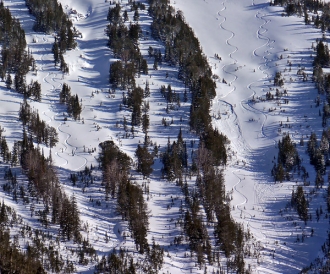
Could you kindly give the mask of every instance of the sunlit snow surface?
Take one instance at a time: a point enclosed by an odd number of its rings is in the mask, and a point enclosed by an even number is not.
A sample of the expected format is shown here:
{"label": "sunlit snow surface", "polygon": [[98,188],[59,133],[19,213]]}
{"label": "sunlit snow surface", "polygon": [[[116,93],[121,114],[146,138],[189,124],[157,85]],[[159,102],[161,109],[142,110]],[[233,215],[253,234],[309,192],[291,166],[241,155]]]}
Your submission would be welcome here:
{"label": "sunlit snow surface", "polygon": [[[310,196],[310,212],[314,219],[305,226],[297,217],[294,211],[285,212],[281,215],[291,197],[291,192],[296,181],[275,184],[270,174],[274,158],[277,154],[276,143],[284,132],[290,132],[290,136],[296,143],[314,130],[319,138],[322,130],[319,110],[314,103],[317,93],[311,80],[312,43],[322,35],[319,30],[304,24],[303,18],[282,16],[283,8],[270,7],[268,1],[216,0],[171,0],[171,4],[178,10],[182,10],[187,22],[194,30],[215,74],[228,83],[217,82],[217,95],[213,102],[211,113],[214,125],[230,139],[230,160],[225,170],[227,190],[231,192],[232,216],[252,232],[255,238],[253,242],[261,247],[259,260],[253,259],[246,260],[254,273],[296,273],[317,257],[325,240],[328,222],[323,216],[318,223],[315,219],[315,210],[321,204],[325,205],[323,197],[324,189]],[[128,232],[127,227],[115,213],[115,201],[104,201],[104,194],[99,191],[102,173],[96,172],[96,183],[84,193],[80,187],[72,187],[67,178],[70,173],[97,164],[98,145],[101,141],[112,140],[133,158],[138,143],[143,141],[143,134],[140,130],[134,137],[125,138],[123,129],[115,126],[125,116],[130,120],[130,112],[118,109],[122,98],[122,90],[111,96],[108,92],[109,63],[114,60],[106,44],[107,40],[104,31],[109,3],[102,0],[60,0],[64,9],[69,13],[76,27],[82,34],[76,49],[65,54],[65,59],[69,66],[70,74],[64,76],[54,65],[51,47],[54,40],[53,36],[32,32],[33,18],[29,14],[23,1],[14,0],[3,2],[20,21],[26,32],[28,45],[34,56],[38,69],[38,75],[28,74],[27,81],[38,79],[42,86],[42,103],[29,102],[39,110],[40,118],[58,130],[60,141],[52,151],[52,156],[65,189],[69,195],[75,192],[83,221],[89,224],[89,239],[100,256],[120,246],[134,250],[134,244],[131,240],[123,241],[122,232]],[[165,248],[165,263],[161,272],[178,273],[205,273],[196,267],[185,247],[170,246],[176,236],[180,236],[180,229],[173,223],[178,216],[182,197],[180,188],[161,179],[160,162],[155,161],[155,172],[150,179],[150,194],[148,202],[151,217],[149,239],[153,238]],[[166,104],[159,91],[160,86],[170,84],[179,93],[184,91],[184,85],[177,80],[177,72],[175,68],[164,65],[157,71],[152,70],[154,60],[148,59],[150,76],[142,76],[135,81],[143,88],[147,79],[151,87],[150,108],[150,136],[152,141],[164,147],[168,141],[176,138],[181,127],[188,144],[193,139],[198,143],[198,137],[189,132],[188,121],[189,103],[182,103],[178,111],[166,113]],[[1,94],[0,123],[7,130],[4,134],[11,145],[20,138],[22,131],[21,123],[17,121],[17,115],[22,97],[5,88],[5,84],[1,82]],[[77,93],[83,104],[82,121],[64,121],[65,107],[58,104],[58,96],[63,83],[69,84],[72,94]],[[250,99],[264,96],[272,85],[271,81],[277,71],[281,71],[286,80],[285,87],[288,91],[289,104],[276,105],[274,101],[251,104]],[[140,11],[140,22],[144,35],[140,42],[141,53],[146,56],[149,45],[163,50],[162,45],[146,34],[151,20],[146,11]],[[302,147],[296,146],[304,158],[303,164],[308,170],[312,187],[316,175]],[[21,204],[11,204],[29,220],[29,211]],[[303,83],[297,72],[300,65],[308,74],[308,81]],[[163,117],[175,122],[169,127],[165,128],[160,124]],[[86,273],[92,273],[92,264],[76,270]],[[98,207],[89,202],[90,198],[102,201],[102,206]],[[133,174],[133,179],[142,186],[143,180],[140,175]],[[304,242],[297,242],[297,235],[301,236],[303,232],[306,236]],[[111,238],[109,244],[104,241],[105,230]],[[289,126],[279,131],[280,121]],[[1,192],[1,196],[8,202],[12,199]],[[207,266],[210,273],[217,267]],[[175,205],[168,209],[173,197]],[[37,225],[35,219],[31,218],[30,223]],[[310,237],[311,227],[316,232]],[[97,152],[87,153],[95,147]],[[290,73],[288,63],[293,63]],[[222,60],[213,57],[217,53]],[[50,152],[45,147],[45,156]],[[292,220],[298,222],[295,227]],[[170,77],[165,78],[166,71]]]}

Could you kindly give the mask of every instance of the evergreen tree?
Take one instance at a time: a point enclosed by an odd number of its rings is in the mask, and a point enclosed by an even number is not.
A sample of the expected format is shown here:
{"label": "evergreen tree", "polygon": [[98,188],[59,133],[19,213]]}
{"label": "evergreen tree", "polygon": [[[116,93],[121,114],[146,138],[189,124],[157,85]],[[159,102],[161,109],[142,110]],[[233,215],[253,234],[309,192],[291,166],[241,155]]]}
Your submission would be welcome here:
{"label": "evergreen tree", "polygon": [[150,97],[150,91],[149,82],[150,81],[146,80],[146,83],[144,91],[144,98],[146,98]]}
{"label": "evergreen tree", "polygon": [[9,72],[7,73],[6,82],[5,81],[7,89],[11,89],[13,81],[12,80],[10,73]]}
{"label": "evergreen tree", "polygon": [[153,163],[154,163],[152,154],[150,153],[149,152],[147,146],[145,146],[141,147],[139,144],[135,153],[138,160],[138,164],[137,171],[141,172],[145,177],[149,177],[153,170],[152,167]]}
{"label": "evergreen tree", "polygon": [[295,207],[300,218],[306,223],[308,219],[308,201],[306,200],[302,186],[298,186],[296,192],[293,191],[292,193],[292,197],[291,202],[292,206]]}

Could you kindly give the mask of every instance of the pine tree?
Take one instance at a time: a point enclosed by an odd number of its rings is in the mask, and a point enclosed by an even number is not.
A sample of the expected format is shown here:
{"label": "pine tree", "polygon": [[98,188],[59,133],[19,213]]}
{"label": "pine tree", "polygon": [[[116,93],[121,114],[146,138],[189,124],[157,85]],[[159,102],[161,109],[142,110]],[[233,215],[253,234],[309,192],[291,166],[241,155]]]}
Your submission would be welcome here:
{"label": "pine tree", "polygon": [[54,57],[55,66],[60,62],[59,51],[58,43],[57,42],[55,37],[55,41],[53,45],[52,50]]}
{"label": "pine tree", "polygon": [[60,93],[60,103],[65,104],[63,103],[68,103],[70,99],[71,95],[71,88],[67,85],[69,84],[64,83],[62,87],[62,89]]}
{"label": "pine tree", "polygon": [[133,19],[134,21],[138,21],[139,19],[139,13],[137,9],[136,9],[134,13]]}
{"label": "pine tree", "polygon": [[13,81],[12,80],[10,73],[9,72],[7,73],[6,82],[5,81],[7,89],[11,89]]}
{"label": "pine tree", "polygon": [[149,177],[149,176],[153,171],[152,167],[153,163],[154,163],[152,154],[150,153],[149,152],[147,147],[145,146],[141,147],[139,144],[135,153],[138,160],[138,164],[137,171],[141,172],[145,177]]}
{"label": "pine tree", "polygon": [[146,135],[147,133],[149,128],[150,122],[148,113],[144,113],[142,116],[142,130]]}
{"label": "pine tree", "polygon": [[150,81],[146,80],[146,83],[144,91],[144,98],[146,98],[150,97],[150,91],[149,82]]}
{"label": "pine tree", "polygon": [[306,223],[308,219],[308,201],[306,200],[302,186],[298,186],[296,192],[293,191],[292,194],[291,204],[295,207],[300,218]]}

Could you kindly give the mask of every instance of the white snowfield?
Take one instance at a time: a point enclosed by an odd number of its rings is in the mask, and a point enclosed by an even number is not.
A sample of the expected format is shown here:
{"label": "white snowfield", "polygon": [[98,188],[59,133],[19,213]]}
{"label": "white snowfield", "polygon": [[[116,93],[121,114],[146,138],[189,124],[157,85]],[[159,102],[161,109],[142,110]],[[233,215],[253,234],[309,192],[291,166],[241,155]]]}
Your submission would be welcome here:
{"label": "white snowfield", "polygon": [[[230,138],[229,162],[225,169],[226,187],[231,196],[232,216],[254,235],[253,248],[258,254],[258,258],[246,258],[246,265],[254,273],[296,273],[309,264],[321,253],[321,246],[325,241],[329,221],[323,216],[316,222],[315,211],[324,201],[325,188],[309,196],[311,219],[306,226],[298,217],[294,210],[285,208],[290,201],[293,188],[298,184],[302,184],[302,179],[296,178],[292,181],[275,184],[270,172],[277,155],[276,143],[286,131],[298,145],[301,137],[306,141],[313,130],[320,137],[322,130],[319,111],[314,102],[317,92],[311,80],[313,55],[312,43],[322,35],[319,30],[304,24],[303,18],[282,16],[283,8],[270,7],[268,1],[256,0],[171,0],[171,4],[178,10],[182,10],[187,22],[193,28],[214,72],[220,79],[217,83],[217,94],[212,106],[213,125]],[[95,184],[83,190],[78,186],[73,187],[68,178],[69,174],[91,166],[97,166],[98,144],[106,140],[113,140],[120,148],[134,159],[135,149],[144,136],[140,128],[134,136],[126,136],[122,126],[123,117],[130,121],[130,112],[119,108],[123,91],[118,90],[115,94],[109,94],[108,74],[110,62],[115,60],[107,46],[107,38],[104,32],[109,2],[102,0],[60,0],[64,9],[70,14],[76,28],[82,33],[82,37],[77,39],[78,48],[64,54],[70,70],[69,75],[64,75],[55,67],[51,50],[54,40],[53,36],[32,32],[34,18],[28,13],[23,0],[12,0],[3,2],[20,21],[26,32],[28,45],[32,51],[38,68],[38,75],[28,74],[27,83],[31,79],[38,80],[42,86],[42,102],[28,102],[39,110],[40,117],[59,131],[59,143],[51,151],[53,159],[66,192],[70,195],[74,193],[79,205],[82,220],[87,228],[84,232],[100,256],[109,253],[114,248],[124,247],[134,251],[134,244],[130,238],[125,241],[122,235],[129,234],[127,226],[115,212],[115,200],[104,201],[104,193],[100,192],[101,173],[97,173]],[[153,238],[165,249],[165,264],[160,273],[204,273],[204,269],[199,269],[190,257],[190,252],[179,246],[171,245],[175,237],[180,235],[180,228],[175,225],[182,199],[181,189],[174,184],[161,179],[161,163],[156,159],[154,167],[155,171],[148,182],[139,175],[133,173],[133,180],[141,185],[145,183],[149,185],[150,194],[145,196],[150,212],[149,241]],[[140,18],[143,34],[140,43],[141,52],[148,61],[150,75],[135,79],[143,89],[148,79],[151,88],[150,107],[150,139],[164,149],[170,136],[172,141],[176,139],[181,126],[186,142],[196,141],[195,150],[199,137],[189,132],[189,103],[182,102],[179,109],[166,114],[166,104],[159,91],[161,85],[171,84],[176,93],[183,94],[184,86],[177,78],[177,69],[163,64],[158,71],[153,70],[153,59],[148,59],[147,52],[149,46],[163,50],[163,46],[147,34],[151,20],[146,11],[140,11]],[[5,83],[1,83],[0,123],[6,130],[5,135],[10,145],[22,136],[22,124],[16,120],[22,97],[5,88]],[[68,83],[73,95],[77,93],[83,104],[82,120],[74,121],[70,118],[64,122],[65,107],[58,104],[59,93],[64,83]],[[278,70],[284,77],[289,100],[289,104],[277,104],[273,101],[252,103],[251,99],[262,97],[273,87],[273,77]],[[311,167],[304,147],[297,145],[305,167],[309,173],[311,185],[304,188],[307,192],[314,187],[315,170]],[[36,217],[31,218],[24,205],[10,203],[11,198],[1,193],[0,198],[14,206],[31,225],[37,225]],[[84,273],[93,273],[92,264],[85,266],[77,266],[77,271]],[[303,66],[308,76],[308,82],[303,82],[297,72]],[[162,126],[161,121],[163,117],[174,123],[168,127]],[[208,274],[219,269],[215,266],[207,265]],[[63,256],[67,256],[64,243],[60,248]],[[108,243],[104,240],[106,231],[110,239]],[[91,199],[102,202],[98,207]],[[44,146],[45,156],[50,150]],[[131,20],[134,15],[128,9]],[[189,184],[194,185],[194,177]],[[215,58],[217,53],[222,59]],[[166,71],[170,77],[165,78]],[[222,83],[223,78],[228,84]]]}

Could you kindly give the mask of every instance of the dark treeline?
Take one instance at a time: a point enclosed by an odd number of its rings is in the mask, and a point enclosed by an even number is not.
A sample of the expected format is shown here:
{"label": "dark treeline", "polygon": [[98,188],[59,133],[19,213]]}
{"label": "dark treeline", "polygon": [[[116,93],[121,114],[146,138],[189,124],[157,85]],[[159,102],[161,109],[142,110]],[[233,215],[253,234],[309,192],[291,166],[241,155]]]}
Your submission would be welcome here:
{"label": "dark treeline", "polygon": [[28,8],[30,13],[35,16],[36,20],[33,27],[34,31],[38,31],[42,32],[49,33],[55,32],[57,34],[59,47],[62,53],[69,49],[72,49],[76,47],[76,43],[74,39],[77,31],[76,31],[68,17],[64,12],[61,4],[54,0],[46,0],[42,1],[36,0],[26,0],[26,5]]}
{"label": "dark treeline", "polygon": [[120,151],[118,147],[111,141],[107,141],[99,144],[100,149],[99,158],[100,165],[103,171],[103,185],[105,188],[106,199],[113,198],[117,198],[117,212],[122,215],[122,219],[128,222],[129,228],[137,250],[144,258],[142,263],[124,250],[120,249],[118,254],[115,249],[108,256],[104,256],[96,266],[96,273],[136,273],[139,271],[150,274],[158,273],[158,270],[162,268],[164,251],[160,246],[153,241],[150,247],[147,240],[148,224],[149,226],[147,205],[144,200],[142,189],[137,185],[133,183],[129,180],[132,160],[124,153]]}
{"label": "dark treeline", "polygon": [[60,70],[64,73],[69,73],[69,68],[64,59],[63,54],[68,50],[76,48],[77,44],[75,40],[80,34],[73,25],[72,22],[64,12],[61,3],[58,3],[57,0],[47,0],[43,1],[35,0],[26,0],[26,5],[28,8],[30,13],[35,16],[36,20],[33,27],[34,31],[38,31],[48,33],[54,33],[56,34],[54,43],[52,49],[54,56],[55,65],[60,64]]}
{"label": "dark treeline", "polygon": [[169,138],[167,147],[165,151],[162,155],[162,161],[163,165],[162,172],[163,176],[170,181],[174,181],[174,180],[178,179],[182,181],[184,168],[188,168],[188,159],[186,143],[184,141],[182,137],[182,133],[181,128],[178,136],[177,141],[175,141],[171,144]]}
{"label": "dark treeline", "polygon": [[129,172],[131,165],[131,160],[125,153],[121,152],[117,146],[111,141],[100,143],[100,150],[99,159],[103,172],[103,183],[105,187],[106,197],[110,196],[117,199],[117,210],[122,216],[123,220],[128,221],[132,237],[136,245],[138,251],[142,254],[149,250],[149,247],[147,239],[148,221],[147,206],[144,200],[142,190],[129,180]]}
{"label": "dark treeline", "polygon": [[40,119],[39,114],[37,110],[31,108],[27,101],[28,100],[24,100],[20,107],[19,114],[19,118],[22,122],[24,127],[26,126],[29,133],[33,136],[35,141],[39,144],[45,144],[51,148],[55,146],[58,141],[58,136],[57,132],[55,128],[48,125],[44,121]]}
{"label": "dark treeline", "polygon": [[[35,229],[25,222],[20,215],[18,215],[14,209],[6,205],[3,201],[0,205],[0,238],[1,242],[0,251],[0,273],[76,273],[76,269],[73,262],[63,258],[59,250],[60,242],[66,241],[66,235],[61,239],[62,232],[55,236],[46,229],[50,224],[45,223],[47,215],[44,210],[38,210],[35,214],[39,216],[39,220],[45,229]],[[95,251],[86,240],[82,240],[76,248],[71,248],[71,254],[76,253],[79,258],[79,264],[87,264],[90,257],[94,260],[96,256]],[[18,199],[25,196],[25,204],[29,195],[21,189]],[[12,172],[9,168],[6,173],[5,180],[11,180]],[[20,244],[19,239],[24,240],[24,245]],[[63,206],[68,206],[65,200]],[[74,201],[74,196],[69,199]],[[16,230],[11,230],[14,225]],[[67,216],[69,222],[71,217]],[[31,217],[34,211],[31,210]],[[61,231],[66,229],[61,227]],[[24,252],[20,251],[24,248]],[[72,206],[71,204],[68,209]]]}
{"label": "dark treeline", "polygon": [[140,37],[141,29],[138,23],[130,23],[128,27],[125,24],[125,19],[121,13],[121,8],[119,4],[117,4],[113,7],[110,6],[107,19],[110,22],[106,29],[106,33],[109,38],[108,45],[116,58],[121,60],[110,65],[110,82],[114,88],[119,87],[123,89],[135,87],[135,83],[134,76],[141,73],[148,74],[148,68],[146,60],[141,55],[138,45],[138,38]]}
{"label": "dark treeline", "polygon": [[[6,169],[4,178],[6,183],[2,184],[3,190],[13,197],[13,200],[18,203],[22,203],[26,205],[30,204],[31,216],[35,215],[38,216],[38,220],[42,226],[42,230],[36,230],[18,220],[16,214],[10,219],[10,209],[4,209],[4,205],[0,210],[0,231],[1,237],[10,237],[5,234],[7,230],[15,224],[19,229],[19,237],[27,238],[25,247],[26,249],[25,256],[30,259],[26,264],[24,270],[18,271],[18,267],[21,267],[21,262],[24,262],[24,257],[20,258],[16,251],[12,249],[12,256],[9,257],[5,254],[1,254],[0,266],[6,266],[1,269],[1,273],[45,273],[45,271],[71,273],[75,273],[75,267],[71,261],[65,260],[60,256],[59,252],[55,250],[54,245],[59,245],[59,241],[72,241],[79,246],[71,251],[79,256],[79,264],[87,264],[90,259],[95,260],[95,251],[85,239],[80,235],[81,225],[77,203],[74,196],[68,197],[62,189],[52,162],[51,153],[48,158],[44,156],[43,150],[34,146],[32,136],[29,137],[24,129],[22,140],[15,142],[11,152],[9,150],[3,135],[4,130],[0,129],[1,149],[1,157],[4,162],[10,163],[14,166],[19,164],[27,178],[28,183],[18,180],[16,174],[9,168]],[[0,249],[0,253],[5,252],[6,242],[4,238]],[[55,236],[47,230],[53,230],[58,228],[58,235]],[[17,234],[14,238],[16,248],[19,246]],[[34,203],[41,205],[38,211],[34,210]],[[43,261],[39,263],[38,260],[42,257]],[[38,269],[33,268],[36,264]],[[13,263],[15,257],[17,262]]]}
{"label": "dark treeline", "polygon": [[0,5],[0,35],[1,53],[0,76],[3,80],[5,77],[7,72],[14,73],[18,72],[24,76],[29,70],[29,66],[32,66],[33,59],[30,53],[26,51],[26,46],[25,33],[20,24],[18,19],[13,18],[8,8],[5,8],[3,3],[1,0]]}
{"label": "dark treeline", "polygon": [[11,208],[6,205],[3,201],[0,205],[0,243],[1,241],[0,250],[0,273],[13,273],[32,274],[36,273],[41,274],[46,273],[45,269],[44,269],[39,256],[35,256],[28,248],[27,252],[22,252],[12,241],[9,228],[11,223],[16,225],[16,212]]}
{"label": "dark treeline", "polygon": [[[108,45],[116,58],[120,59],[110,65],[109,81],[113,89],[118,88],[129,90],[127,98],[123,98],[124,103],[132,112],[132,119],[131,123],[133,127],[141,125],[141,109],[144,92],[141,88],[136,86],[134,76],[142,74],[148,74],[148,67],[147,62],[141,55],[138,45],[138,40],[141,33],[141,29],[137,21],[139,17],[135,16],[135,22],[126,27],[125,22],[128,20],[127,11],[122,13],[120,4],[115,4],[109,8],[107,19],[109,21],[109,25],[107,26],[106,33],[109,38]],[[131,2],[131,8],[138,12],[138,8],[141,8],[145,7]]]}
{"label": "dark treeline", "polygon": [[[228,267],[234,270],[238,273],[245,273],[244,252],[245,241],[249,239],[249,235],[243,232],[243,228],[232,219],[230,212],[230,204],[225,191],[225,183],[222,171],[216,167],[216,158],[210,156],[209,151],[202,141],[201,141],[196,158],[197,173],[196,184],[198,191],[198,200],[205,210],[207,222],[215,223],[214,234],[217,244],[214,248],[213,253],[211,248],[206,245],[200,245],[205,248],[205,252],[210,263],[213,263],[219,260],[220,253],[223,252],[228,260],[227,263]],[[193,208],[190,202],[188,203],[193,217]],[[190,195],[190,200],[194,201],[194,195]],[[201,249],[200,247],[197,251]]]}
{"label": "dark treeline", "polygon": [[205,56],[202,52],[198,39],[196,38],[192,29],[187,25],[181,12],[175,12],[174,8],[168,5],[168,1],[158,0],[149,0],[150,5],[149,12],[153,18],[152,29],[152,33],[155,38],[160,39],[165,43],[165,54],[163,59],[171,64],[179,66],[179,79],[183,80],[185,84],[190,90],[192,94],[192,103],[190,113],[190,123],[191,129],[201,132],[210,130],[211,117],[209,116],[210,100],[214,98],[216,85],[212,79],[212,73]]}
{"label": "dark treeline", "polygon": [[[13,18],[8,8],[5,8],[2,0],[0,3],[0,40],[1,50],[0,54],[1,58],[0,65],[0,78],[5,81],[8,89],[11,89],[13,83],[16,91],[22,94],[26,97],[32,97],[39,102],[41,98],[41,93],[40,84],[37,82],[33,82],[29,85],[26,84],[25,76],[31,68],[34,69],[35,65],[32,54],[26,50],[26,46],[25,33],[20,24],[18,19]],[[11,73],[15,73],[14,82],[12,78]]]}
{"label": "dark treeline", "polygon": [[226,160],[227,156],[225,146],[228,141],[226,137],[211,127],[211,118],[209,114],[211,100],[214,98],[216,85],[212,79],[212,72],[202,51],[198,40],[195,36],[193,31],[185,21],[181,12],[175,12],[174,8],[168,5],[168,1],[158,0],[149,0],[150,5],[149,12],[153,18],[152,29],[152,33],[156,39],[161,39],[165,44],[165,50],[164,61],[179,66],[179,73],[178,78],[182,80],[192,93],[192,100],[190,112],[190,128],[201,134],[201,140],[205,142],[206,146],[218,160],[217,164],[226,164]]}
{"label": "dark treeline", "polygon": [[[60,225],[61,234],[65,239],[69,240],[73,238],[76,241],[81,241],[80,228],[80,224],[78,208],[74,197],[69,198],[60,187],[60,183],[57,176],[56,171],[52,164],[51,154],[48,158],[45,157],[43,152],[39,148],[35,148],[33,144],[32,139],[28,137],[24,130],[22,141],[18,143],[19,147],[18,150],[21,154],[19,156],[20,161],[23,171],[27,175],[29,183],[29,191],[31,196],[40,199],[42,199],[45,206],[45,216],[46,220],[42,220],[45,226],[51,223]],[[51,221],[48,221],[47,214],[51,214]]]}

